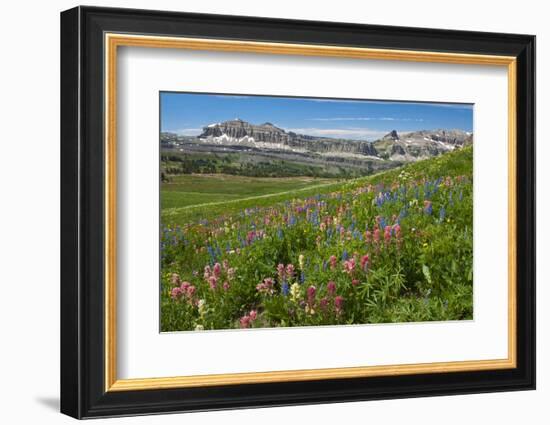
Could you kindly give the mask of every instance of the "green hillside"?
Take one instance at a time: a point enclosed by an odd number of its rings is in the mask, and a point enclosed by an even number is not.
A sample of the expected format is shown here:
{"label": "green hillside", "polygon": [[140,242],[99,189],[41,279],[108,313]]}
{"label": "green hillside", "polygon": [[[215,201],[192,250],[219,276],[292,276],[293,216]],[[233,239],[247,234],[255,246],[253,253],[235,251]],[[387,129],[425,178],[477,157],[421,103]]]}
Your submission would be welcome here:
{"label": "green hillside", "polygon": [[472,223],[472,146],[375,175],[345,181],[297,177],[264,179],[218,175],[207,176],[183,175],[162,185],[162,289],[161,326],[163,331],[207,329],[373,323],[473,319]]}

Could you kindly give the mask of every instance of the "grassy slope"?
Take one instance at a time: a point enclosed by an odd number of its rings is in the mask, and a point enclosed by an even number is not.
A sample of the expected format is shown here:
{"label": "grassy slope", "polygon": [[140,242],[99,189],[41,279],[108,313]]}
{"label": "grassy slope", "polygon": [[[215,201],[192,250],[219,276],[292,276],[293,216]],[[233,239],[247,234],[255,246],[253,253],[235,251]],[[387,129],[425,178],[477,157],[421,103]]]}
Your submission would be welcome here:
{"label": "grassy slope", "polygon": [[[454,205],[449,204],[448,191],[443,186],[439,193],[434,195],[434,214],[429,216],[422,213],[422,199],[410,209],[411,215],[404,219],[402,224],[405,237],[401,250],[378,254],[359,240],[316,247],[314,243],[315,232],[305,223],[286,229],[282,241],[273,236],[263,239],[244,249],[242,255],[230,258],[232,266],[237,267],[241,280],[234,285],[230,296],[217,301],[201,278],[190,274],[193,269],[200,270],[208,261],[207,253],[185,250],[187,257],[176,257],[163,268],[162,331],[192,329],[199,319],[194,309],[185,309],[185,304],[175,303],[170,299],[166,280],[174,271],[198,286],[199,296],[207,298],[208,304],[213,306],[205,323],[207,329],[234,327],[239,316],[252,308],[260,310],[264,326],[287,326],[325,324],[318,315],[307,315],[293,323],[279,321],[278,317],[284,317],[288,302],[282,295],[267,301],[258,300],[255,286],[262,277],[273,275],[277,263],[298,263],[298,254],[303,254],[307,261],[305,273],[307,277],[304,287],[314,283],[321,292],[328,279],[333,279],[342,290],[346,303],[346,316],[334,323],[375,323],[471,319],[473,311],[472,295],[472,211],[471,183],[463,185],[464,199],[458,202],[456,190],[453,195]],[[203,217],[218,214],[229,215],[247,206],[273,205],[291,199],[303,198],[322,192],[342,191],[343,199],[364,228],[362,220],[367,219],[371,228],[373,217],[380,214],[387,218],[400,212],[400,202],[385,204],[378,208],[371,200],[374,194],[361,194],[350,202],[351,191],[366,184],[384,184],[386,188],[414,181],[418,182],[422,193],[422,181],[449,176],[468,176],[471,182],[473,150],[469,147],[455,152],[364,178],[328,184],[320,188],[308,188],[298,191],[216,205],[211,208],[197,207],[175,217],[191,219],[190,211]],[[373,257],[368,282],[362,282],[357,294],[346,288],[348,277],[339,270],[333,273],[322,268],[322,262],[334,253],[340,259],[343,249],[361,254],[368,251]],[[448,208],[445,221],[438,219],[441,206]],[[227,235],[217,235],[223,248]],[[343,224],[348,228],[349,222],[345,218]]]}
{"label": "grassy slope", "polygon": [[180,175],[172,178],[172,182],[163,184],[161,188],[161,200],[162,218],[165,223],[176,223],[181,224],[201,218],[210,218],[222,214],[239,211],[250,206],[268,205],[275,202],[286,199],[292,194],[310,194],[321,188],[342,184],[338,180],[306,177],[267,178],[226,175]]}
{"label": "grassy slope", "polygon": [[296,198],[303,198],[315,195],[339,190],[346,186],[360,185],[367,182],[376,183],[388,183],[394,181],[403,170],[411,174],[419,174],[431,178],[436,178],[442,173],[454,175],[472,173],[472,146],[456,152],[414,163],[388,171],[381,172],[371,176],[352,179],[345,182],[339,180],[304,177],[272,178],[254,178],[242,176],[220,175],[181,175],[174,177],[172,183],[164,183],[161,188],[161,198],[162,220],[165,224],[183,224],[205,218],[209,219],[224,214],[232,214],[248,208],[266,206]]}

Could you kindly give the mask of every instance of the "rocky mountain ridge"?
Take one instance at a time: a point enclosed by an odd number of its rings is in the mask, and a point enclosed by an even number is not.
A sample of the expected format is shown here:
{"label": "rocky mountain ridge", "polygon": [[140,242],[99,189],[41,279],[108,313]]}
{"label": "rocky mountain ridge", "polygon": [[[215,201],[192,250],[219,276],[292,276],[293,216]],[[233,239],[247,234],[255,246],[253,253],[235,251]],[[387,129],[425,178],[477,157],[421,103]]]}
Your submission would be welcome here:
{"label": "rocky mountain ridge", "polygon": [[451,130],[438,129],[434,130],[423,130],[405,133],[400,135],[394,130],[372,144],[381,158],[395,160],[399,160],[407,162],[435,156],[469,145],[473,143],[473,137],[472,133],[459,130]]}
{"label": "rocky mountain ridge", "polygon": [[255,125],[239,119],[212,124],[204,128],[202,134],[197,137],[205,143],[245,146],[257,148],[288,150],[295,152],[315,152],[321,154],[357,154],[365,156],[378,156],[371,142],[312,136],[288,132],[268,122],[260,125]]}
{"label": "rocky mountain ridge", "polygon": [[191,137],[178,136],[172,133],[163,133],[160,140],[166,144],[189,144],[241,150],[252,149],[256,151],[275,151],[289,154],[312,155],[329,158],[345,158],[351,160],[387,160],[403,162],[407,162],[419,160],[442,154],[473,143],[473,134],[460,130],[450,130],[442,129],[417,131],[399,134],[395,129],[374,142],[368,141],[311,136],[287,131],[268,122],[258,125],[238,119],[212,124],[205,127],[200,135]]}

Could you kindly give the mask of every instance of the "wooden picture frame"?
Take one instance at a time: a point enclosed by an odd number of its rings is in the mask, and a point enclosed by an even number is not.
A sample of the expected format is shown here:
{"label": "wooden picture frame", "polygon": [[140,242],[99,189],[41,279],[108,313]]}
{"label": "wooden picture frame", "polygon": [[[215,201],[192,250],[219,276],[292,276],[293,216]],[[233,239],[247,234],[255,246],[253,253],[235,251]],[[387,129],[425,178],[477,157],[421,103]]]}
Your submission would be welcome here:
{"label": "wooden picture frame", "polygon": [[[535,42],[534,36],[318,22],[121,9],[78,7],[61,13],[61,191],[62,195],[61,341],[61,412],[77,418],[315,403],[531,389],[535,386]],[[508,294],[508,357],[504,359],[376,366],[134,379],[117,379],[116,274],[117,259],[116,226],[117,196],[116,191],[117,51],[122,46],[332,57],[435,63],[478,64],[508,67],[508,203],[509,236],[508,257],[504,262],[509,271]]]}

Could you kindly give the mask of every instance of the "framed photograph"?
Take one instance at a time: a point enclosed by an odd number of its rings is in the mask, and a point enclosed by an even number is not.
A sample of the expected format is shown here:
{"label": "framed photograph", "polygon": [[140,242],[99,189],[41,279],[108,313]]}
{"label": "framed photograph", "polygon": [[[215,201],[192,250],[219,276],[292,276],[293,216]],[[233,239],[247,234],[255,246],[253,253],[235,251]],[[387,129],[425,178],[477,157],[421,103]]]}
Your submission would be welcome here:
{"label": "framed photograph", "polygon": [[535,389],[535,61],[535,36],[119,9],[79,7],[61,13],[61,161],[62,165],[61,412],[79,418]]}

